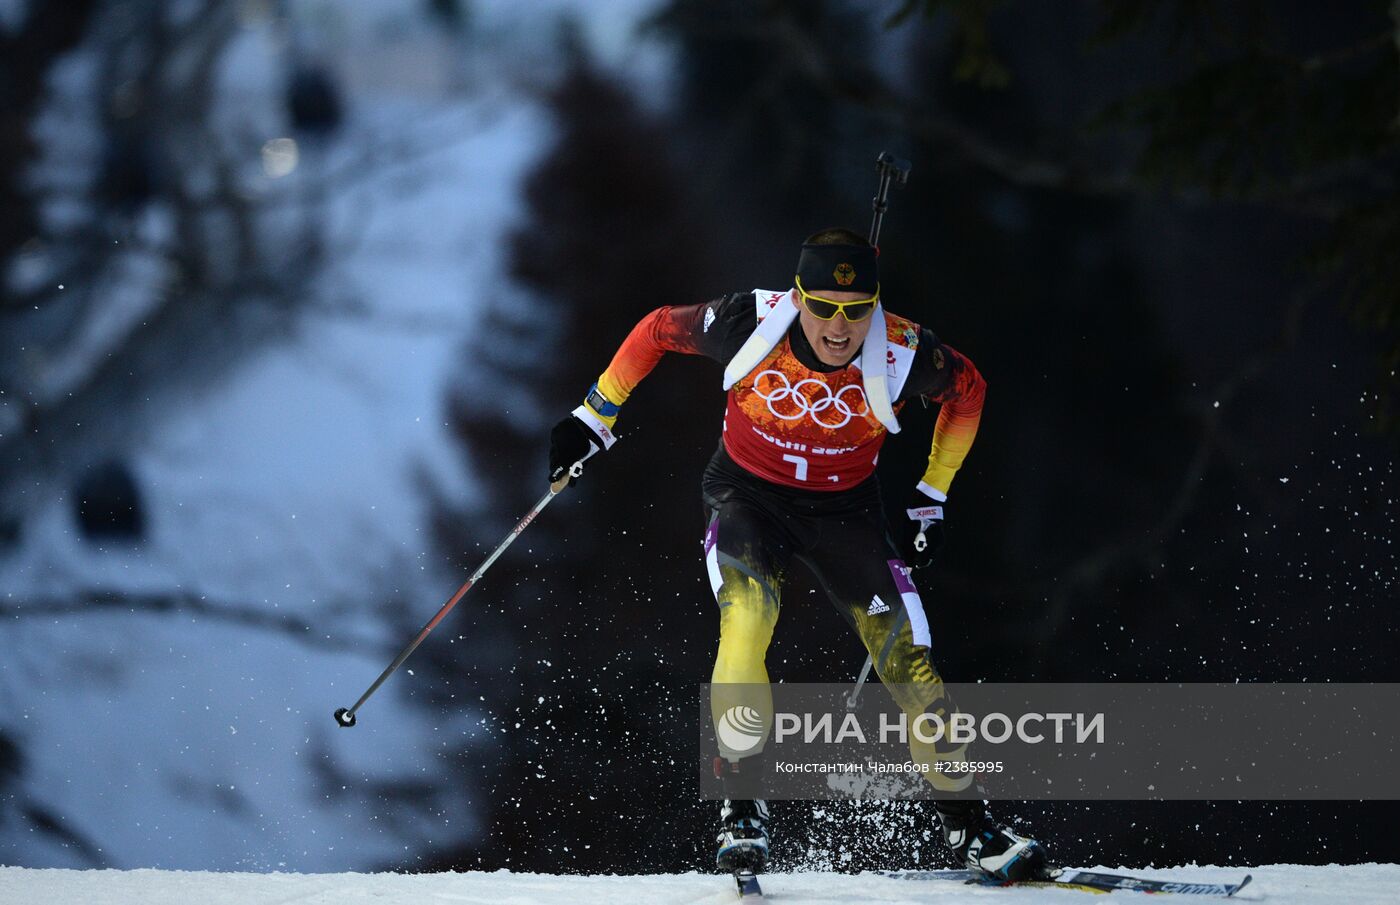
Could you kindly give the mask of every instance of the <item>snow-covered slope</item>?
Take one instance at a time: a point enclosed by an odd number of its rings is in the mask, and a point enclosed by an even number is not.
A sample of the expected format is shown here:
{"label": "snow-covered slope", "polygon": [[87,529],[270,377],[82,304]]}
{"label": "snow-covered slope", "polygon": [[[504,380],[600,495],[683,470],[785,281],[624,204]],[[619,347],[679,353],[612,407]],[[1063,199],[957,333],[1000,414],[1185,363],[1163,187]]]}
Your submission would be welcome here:
{"label": "snow-covered slope", "polygon": [[[438,902],[459,905],[528,905],[566,900],[572,905],[614,905],[619,902],[656,903],[723,903],[736,901],[726,877],[695,874],[632,876],[561,876],[502,872],[449,874],[263,874],[153,871],[82,871],[0,868],[0,903],[45,903],[49,905],[179,905],[197,901],[205,905],[251,905],[374,902],[378,905],[421,905]],[[836,903],[882,903],[958,905],[962,903],[1081,903],[1101,900],[1076,891],[969,887],[953,882],[896,880],[873,875],[798,873],[765,876],[766,897],[784,905],[832,905]],[[1255,879],[1235,901],[1266,901],[1274,905],[1307,905],[1328,901],[1364,905],[1395,902],[1400,880],[1400,864],[1364,864],[1340,866],[1275,865],[1248,869]],[[1151,877],[1220,881],[1241,876],[1245,868],[1194,866],[1134,872]],[[1111,900],[1131,903],[1149,900],[1137,893],[1117,892]],[[1219,902],[1214,897],[1175,897],[1182,901]]]}

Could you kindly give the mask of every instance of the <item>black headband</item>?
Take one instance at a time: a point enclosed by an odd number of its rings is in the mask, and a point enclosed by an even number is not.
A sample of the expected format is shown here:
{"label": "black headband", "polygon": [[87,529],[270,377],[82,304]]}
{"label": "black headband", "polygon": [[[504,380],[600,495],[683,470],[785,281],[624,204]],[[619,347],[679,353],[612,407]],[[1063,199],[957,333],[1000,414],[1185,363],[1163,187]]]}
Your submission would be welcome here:
{"label": "black headband", "polygon": [[799,259],[797,274],[804,290],[813,293],[824,291],[857,292],[874,296],[878,287],[877,250],[869,246],[841,245],[824,244],[820,245],[804,244]]}

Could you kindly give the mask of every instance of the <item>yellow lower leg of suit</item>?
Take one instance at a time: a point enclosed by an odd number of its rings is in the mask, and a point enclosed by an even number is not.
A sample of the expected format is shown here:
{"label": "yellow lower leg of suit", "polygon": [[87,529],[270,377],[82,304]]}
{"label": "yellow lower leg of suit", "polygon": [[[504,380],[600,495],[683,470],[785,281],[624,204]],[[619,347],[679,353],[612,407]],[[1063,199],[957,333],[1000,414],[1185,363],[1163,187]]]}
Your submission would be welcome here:
{"label": "yellow lower leg of suit", "polygon": [[[718,567],[724,579],[717,597],[720,609],[720,641],[712,674],[711,709],[721,755],[732,761],[762,751],[771,730],[773,708],[765,657],[778,617],[777,584],[735,566],[723,565]],[[762,737],[749,746],[745,735],[728,732],[724,721],[730,713],[747,713],[752,722],[763,729]]]}
{"label": "yellow lower leg of suit", "polygon": [[[718,566],[721,583],[716,595],[720,608],[720,640],[712,677],[711,707],[722,754],[732,760],[762,751],[762,743],[745,750],[727,750],[721,721],[734,706],[751,707],[771,730],[772,708],[765,658],[779,614],[778,576],[762,576],[746,565],[733,561]],[[893,613],[869,615],[863,601],[853,605],[846,601],[834,601],[847,617],[875,662],[877,674],[913,726],[914,718],[926,713],[937,714],[944,722],[956,710],[928,656],[928,648],[915,645],[910,620],[896,601]],[[933,763],[965,760],[965,746],[937,745],[922,741],[911,731],[908,736],[912,763],[929,765],[924,777],[937,791],[960,791],[970,785],[973,777],[965,773],[938,772]]]}

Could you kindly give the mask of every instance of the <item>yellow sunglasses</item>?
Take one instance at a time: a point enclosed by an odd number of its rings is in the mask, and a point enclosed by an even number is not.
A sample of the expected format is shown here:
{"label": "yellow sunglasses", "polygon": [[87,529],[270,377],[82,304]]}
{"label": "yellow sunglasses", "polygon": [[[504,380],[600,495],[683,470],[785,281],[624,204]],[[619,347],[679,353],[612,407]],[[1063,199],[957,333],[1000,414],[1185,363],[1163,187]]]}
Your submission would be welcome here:
{"label": "yellow sunglasses", "polygon": [[840,302],[807,293],[802,286],[800,277],[796,277],[796,287],[808,312],[820,320],[833,320],[839,312],[848,322],[860,322],[871,316],[880,298],[879,285],[873,297]]}

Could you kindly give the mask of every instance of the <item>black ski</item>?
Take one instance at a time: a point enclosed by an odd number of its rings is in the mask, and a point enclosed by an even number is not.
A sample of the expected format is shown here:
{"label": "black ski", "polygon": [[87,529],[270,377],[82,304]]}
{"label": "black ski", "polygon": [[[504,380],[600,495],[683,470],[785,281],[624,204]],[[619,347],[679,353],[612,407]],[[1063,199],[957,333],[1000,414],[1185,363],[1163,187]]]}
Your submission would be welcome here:
{"label": "black ski", "polygon": [[752,870],[745,868],[739,868],[732,873],[736,883],[738,896],[742,901],[754,903],[764,901],[764,896],[757,877]]}
{"label": "black ski", "polygon": [[895,879],[918,880],[948,880],[978,885],[1000,887],[1040,887],[1070,889],[1098,893],[1122,890],[1161,894],[1198,895],[1230,897],[1246,886],[1252,878],[1249,874],[1237,883],[1215,883],[1155,880],[1125,875],[1070,869],[1063,869],[1048,879],[1024,881],[1012,883],[964,870],[908,871],[877,872],[881,875]]}

